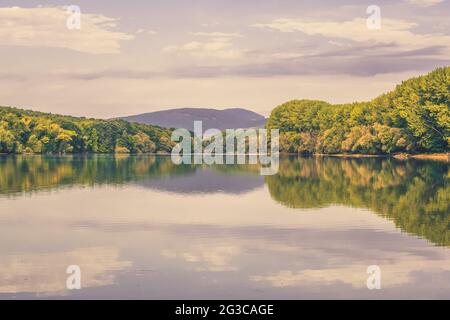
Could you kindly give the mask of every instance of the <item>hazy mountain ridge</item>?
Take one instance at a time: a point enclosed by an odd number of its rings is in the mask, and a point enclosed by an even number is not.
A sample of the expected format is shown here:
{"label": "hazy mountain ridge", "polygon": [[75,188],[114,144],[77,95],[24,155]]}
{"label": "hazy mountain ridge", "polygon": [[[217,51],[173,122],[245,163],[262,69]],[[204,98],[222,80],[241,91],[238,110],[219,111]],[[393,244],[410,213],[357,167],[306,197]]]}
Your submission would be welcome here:
{"label": "hazy mountain ridge", "polygon": [[263,127],[266,122],[266,117],[252,111],[241,108],[232,108],[223,110],[219,110],[210,108],[179,108],[135,115],[119,118],[131,122],[155,125],[165,128],[184,128],[193,131],[194,121],[203,121],[203,130],[214,128],[221,130],[230,129],[258,127]]}

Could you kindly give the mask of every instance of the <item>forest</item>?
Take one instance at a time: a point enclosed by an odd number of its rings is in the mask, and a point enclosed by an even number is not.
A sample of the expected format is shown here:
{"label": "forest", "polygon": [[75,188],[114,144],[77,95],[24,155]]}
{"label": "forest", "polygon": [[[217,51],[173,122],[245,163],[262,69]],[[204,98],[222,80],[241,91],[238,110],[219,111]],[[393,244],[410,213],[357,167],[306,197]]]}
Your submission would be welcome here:
{"label": "forest", "polygon": [[28,154],[35,153],[39,154],[60,153],[143,153],[170,152],[173,144],[170,139],[172,131],[154,126],[127,122],[122,120],[103,120],[71,117],[24,110],[8,107],[0,107],[0,153],[19,154]]}
{"label": "forest", "polygon": [[[334,105],[323,101],[311,100],[294,100],[276,107],[272,112],[266,125],[267,129],[280,129],[280,151],[288,153],[311,154],[352,154],[435,153],[449,151],[450,135],[450,66],[437,69],[426,75],[410,79],[397,86],[393,91],[382,95],[368,102]],[[107,120],[80,118],[24,110],[8,107],[0,107],[0,153],[20,154],[25,153],[47,154],[52,153],[147,153],[170,152],[174,144],[171,140],[171,130],[149,125],[127,122],[123,120]]]}
{"label": "forest", "polygon": [[313,154],[311,153],[330,154],[350,153],[361,154],[424,153],[448,152],[450,140],[450,66],[437,69],[426,75],[410,79],[397,86],[393,91],[382,95],[368,102],[334,105],[323,101],[305,100],[294,100],[281,105],[273,110],[267,124],[268,129],[280,128],[280,151],[289,153]]}

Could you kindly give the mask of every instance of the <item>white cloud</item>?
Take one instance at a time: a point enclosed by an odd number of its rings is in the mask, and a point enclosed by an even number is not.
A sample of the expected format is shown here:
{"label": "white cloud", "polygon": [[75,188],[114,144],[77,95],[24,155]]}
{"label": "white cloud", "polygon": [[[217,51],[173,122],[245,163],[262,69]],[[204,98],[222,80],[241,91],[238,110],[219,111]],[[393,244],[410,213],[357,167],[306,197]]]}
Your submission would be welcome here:
{"label": "white cloud", "polygon": [[409,3],[422,7],[428,7],[436,5],[443,2],[445,0],[405,0]]}
{"label": "white cloud", "polygon": [[36,47],[42,47],[63,48],[80,52],[94,54],[108,54],[120,52],[120,41],[131,40],[135,36],[121,32],[115,30],[117,26],[117,19],[95,14],[81,13],[81,29],[77,29],[71,30],[67,28],[67,20],[70,16],[65,9],[61,7],[41,7],[33,8],[8,7],[4,8],[0,8],[0,41],[1,45]]}
{"label": "white cloud", "polygon": [[339,47],[347,47],[350,45],[342,43],[337,41],[331,40],[330,40],[327,42],[331,45]]}
{"label": "white cloud", "polygon": [[193,41],[180,45],[168,46],[163,49],[163,52],[175,54],[185,54],[185,53],[198,58],[207,58],[230,59],[237,59],[242,57],[242,52],[233,46],[232,39],[240,36],[237,34],[230,34],[213,32],[215,33],[189,33],[192,35],[206,37],[206,40],[198,41]]}
{"label": "white cloud", "polygon": [[143,28],[139,29],[136,32],[136,34],[141,34],[156,35],[157,33],[157,32],[153,30],[151,30],[141,29]]}
{"label": "white cloud", "polygon": [[215,32],[191,32],[188,34],[195,36],[215,37],[228,38],[233,38],[242,37],[242,35],[238,33],[233,33]]}
{"label": "white cloud", "polygon": [[265,28],[281,32],[302,32],[308,35],[320,35],[334,39],[345,39],[357,42],[367,42],[385,44],[397,44],[401,49],[410,50],[434,46],[446,46],[448,52],[450,41],[450,36],[441,33],[425,34],[414,33],[411,29],[416,28],[418,24],[402,20],[383,18],[381,22],[381,29],[377,30],[368,30],[366,23],[366,19],[362,18],[355,18],[357,19],[340,22],[334,21],[313,21],[301,19],[276,19],[269,23],[261,23],[253,25],[254,27]]}

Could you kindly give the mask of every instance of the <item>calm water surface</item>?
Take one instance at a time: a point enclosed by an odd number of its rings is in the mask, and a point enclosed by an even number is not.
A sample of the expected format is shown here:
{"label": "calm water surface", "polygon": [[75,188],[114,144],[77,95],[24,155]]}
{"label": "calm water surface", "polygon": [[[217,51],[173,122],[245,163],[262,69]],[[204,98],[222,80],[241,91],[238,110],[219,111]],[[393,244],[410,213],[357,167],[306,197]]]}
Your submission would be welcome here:
{"label": "calm water surface", "polygon": [[[420,161],[401,162],[387,159],[288,158],[281,159],[279,175],[261,178],[258,166],[175,166],[167,156],[58,156],[0,156],[0,299],[29,298],[57,298],[68,299],[91,298],[186,299],[204,298],[238,299],[363,298],[450,298],[450,244],[449,219],[450,209],[449,164]],[[79,264],[82,271],[82,290],[66,291],[66,267]],[[382,290],[368,290],[366,269],[369,265],[379,265],[382,272]]]}

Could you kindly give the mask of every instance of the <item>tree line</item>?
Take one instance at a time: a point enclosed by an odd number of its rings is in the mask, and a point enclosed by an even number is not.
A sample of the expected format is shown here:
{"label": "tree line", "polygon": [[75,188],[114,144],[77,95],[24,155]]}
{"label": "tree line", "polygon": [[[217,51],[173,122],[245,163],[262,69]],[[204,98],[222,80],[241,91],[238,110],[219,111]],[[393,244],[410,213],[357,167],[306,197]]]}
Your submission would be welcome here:
{"label": "tree line", "polygon": [[308,100],[294,100],[281,105],[273,110],[267,124],[268,129],[280,128],[280,149],[285,152],[292,153],[322,153],[326,154],[349,153],[374,154],[388,154],[400,152],[417,153],[448,152],[450,140],[450,66],[437,69],[426,75],[410,79],[397,86],[393,91],[382,95],[369,102],[333,105],[324,101]]}
{"label": "tree line", "polygon": [[172,147],[171,137],[171,130],[143,124],[131,123],[121,120],[104,120],[81,118],[30,111],[7,107],[0,107],[0,153],[20,154],[27,153],[47,154],[52,153],[141,153],[170,152]]}
{"label": "tree line", "polygon": [[[393,91],[382,95],[368,102],[334,105],[323,101],[311,100],[296,100],[288,102],[274,109],[267,123],[267,129],[280,129],[280,148],[281,152],[310,154],[315,153],[333,154],[340,153],[389,154],[401,152],[414,153],[448,152],[450,140],[450,67],[442,67],[428,74],[405,81]],[[171,130],[149,125],[128,122],[121,120],[103,120],[71,117],[24,110],[8,107],[0,107],[0,153],[40,153],[141,153],[170,152],[174,144],[171,140]]]}

